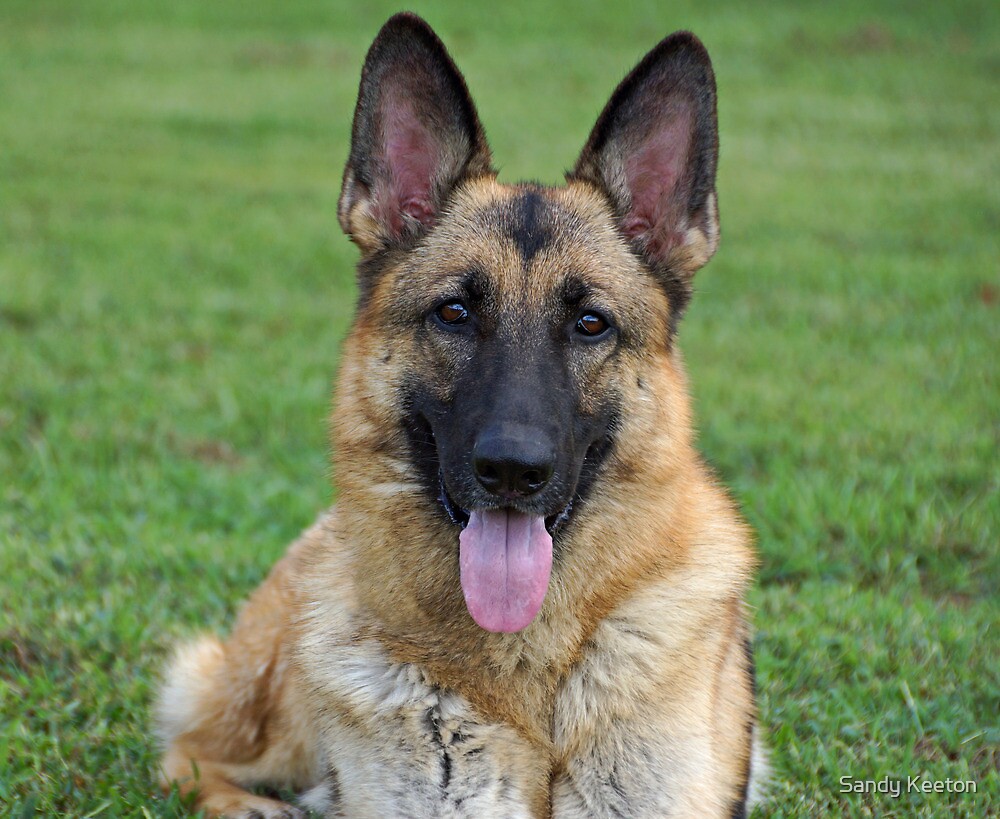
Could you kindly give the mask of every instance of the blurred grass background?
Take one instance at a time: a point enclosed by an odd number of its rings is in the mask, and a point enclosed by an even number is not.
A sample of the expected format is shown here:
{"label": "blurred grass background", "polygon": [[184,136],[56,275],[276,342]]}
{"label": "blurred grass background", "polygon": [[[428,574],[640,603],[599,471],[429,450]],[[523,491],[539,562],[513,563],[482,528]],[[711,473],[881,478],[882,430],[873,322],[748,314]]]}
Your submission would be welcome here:
{"label": "blurred grass background", "polygon": [[[760,701],[775,764],[773,815],[984,816],[1000,813],[1000,648],[997,641],[1000,514],[1000,5],[988,2],[740,3],[555,3],[543,6],[425,1],[414,6],[442,35],[469,80],[505,179],[560,180],[618,79],[665,33],[687,27],[703,38],[715,61],[720,93],[722,250],[697,279],[698,293],[682,329],[705,453],[735,492],[759,534],[763,565],[756,592]],[[355,253],[336,227],[335,210],[361,61],[379,25],[398,7],[384,3],[5,0],[0,8],[0,807],[17,816],[176,816],[180,802],[156,798],[148,708],[158,668],[172,640],[202,627],[221,628],[291,539],[330,498],[324,423],[339,344],[353,309]],[[976,779],[979,793],[845,797],[837,792],[842,776]]]}

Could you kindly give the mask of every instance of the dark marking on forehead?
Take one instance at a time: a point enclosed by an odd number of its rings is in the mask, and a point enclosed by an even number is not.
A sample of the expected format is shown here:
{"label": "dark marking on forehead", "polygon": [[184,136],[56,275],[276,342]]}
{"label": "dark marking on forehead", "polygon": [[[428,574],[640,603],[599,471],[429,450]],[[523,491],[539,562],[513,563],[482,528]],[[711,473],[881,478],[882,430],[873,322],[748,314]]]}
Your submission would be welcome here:
{"label": "dark marking on forehead", "polygon": [[523,256],[526,263],[530,263],[534,257],[552,241],[551,225],[546,218],[550,209],[549,205],[539,192],[532,190],[527,190],[513,200],[508,221],[504,228]]}
{"label": "dark marking on forehead", "polygon": [[525,265],[530,264],[536,255],[552,243],[555,224],[554,216],[557,209],[538,189],[527,186],[510,199],[486,209],[484,215],[490,225],[512,242],[522,257]]}

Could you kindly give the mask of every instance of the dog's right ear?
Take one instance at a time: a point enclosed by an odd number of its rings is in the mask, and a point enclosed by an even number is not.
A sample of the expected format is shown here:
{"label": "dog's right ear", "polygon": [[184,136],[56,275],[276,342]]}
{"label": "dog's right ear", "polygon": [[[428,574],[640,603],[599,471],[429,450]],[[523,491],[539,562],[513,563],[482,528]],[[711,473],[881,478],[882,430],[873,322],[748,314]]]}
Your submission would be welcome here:
{"label": "dog's right ear", "polygon": [[490,151],[477,114],[463,78],[438,37],[424,21],[415,15],[401,12],[388,20],[371,46],[363,68],[352,133],[352,142],[338,207],[338,219],[343,229],[366,255],[389,246],[408,246],[434,225],[453,187],[463,178],[493,173]]}

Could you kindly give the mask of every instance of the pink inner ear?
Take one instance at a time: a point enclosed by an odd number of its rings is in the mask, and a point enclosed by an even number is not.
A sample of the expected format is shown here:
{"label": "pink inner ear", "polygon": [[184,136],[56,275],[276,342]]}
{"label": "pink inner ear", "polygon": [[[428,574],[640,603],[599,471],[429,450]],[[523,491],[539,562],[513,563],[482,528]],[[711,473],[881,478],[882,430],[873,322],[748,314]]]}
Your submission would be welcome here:
{"label": "pink inner ear", "polygon": [[662,254],[682,241],[686,225],[687,189],[682,178],[686,170],[690,148],[693,113],[686,106],[662,126],[654,129],[630,155],[625,164],[626,181],[631,197],[631,206],[621,225],[622,230],[629,238],[644,237],[649,251]]}
{"label": "pink inner ear", "polygon": [[404,228],[403,213],[429,226],[434,222],[435,214],[432,202],[434,175],[440,161],[437,145],[427,129],[415,114],[411,107],[401,100],[387,100],[383,108],[382,124],[385,152],[383,160],[389,175],[387,188],[380,192],[376,206],[377,216],[395,235],[402,235]]}

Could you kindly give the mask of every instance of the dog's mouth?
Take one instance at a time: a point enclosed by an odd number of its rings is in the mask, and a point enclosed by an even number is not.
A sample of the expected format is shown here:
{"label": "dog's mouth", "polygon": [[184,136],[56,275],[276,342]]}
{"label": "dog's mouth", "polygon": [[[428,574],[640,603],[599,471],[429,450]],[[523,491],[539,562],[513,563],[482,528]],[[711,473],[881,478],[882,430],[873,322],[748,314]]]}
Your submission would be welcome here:
{"label": "dog's mouth", "polygon": [[[451,522],[463,530],[469,525],[472,513],[458,505],[453,499],[448,491],[443,470],[439,469],[438,474],[439,489],[438,500]],[[559,531],[568,523],[571,517],[576,495],[558,512],[544,517],[544,526],[549,535],[554,538]]]}
{"label": "dog's mouth", "polygon": [[532,623],[542,607],[548,588],[552,568],[554,536],[571,520],[576,495],[557,512],[550,515],[534,514],[511,507],[465,509],[456,503],[448,489],[443,470],[438,468],[438,501],[451,522],[461,529],[459,536],[459,558],[461,585],[467,609],[475,622],[486,631],[508,633],[520,631]]}
{"label": "dog's mouth", "polygon": [[[468,613],[480,627],[490,632],[509,633],[521,631],[533,622],[544,603],[552,570],[554,536],[571,519],[573,499],[555,513],[547,515],[523,511],[513,506],[480,506],[468,509],[457,503],[449,491],[443,468],[437,463],[438,500],[449,520],[459,528],[459,564],[461,585]],[[436,441],[431,430],[431,440],[436,453]]]}
{"label": "dog's mouth", "polygon": [[461,529],[459,536],[459,559],[461,586],[469,614],[480,627],[491,632],[510,633],[520,631],[532,623],[540,610],[547,592],[552,566],[554,533],[571,517],[572,501],[557,513],[549,516],[527,514],[512,507],[465,509],[455,503],[447,488],[443,470],[439,470],[439,501],[450,520]]}
{"label": "dog's mouth", "polygon": [[554,555],[553,543],[558,534],[571,523],[595,478],[609,446],[610,436],[606,435],[587,450],[571,499],[557,510],[543,510],[527,502],[506,504],[499,498],[484,497],[469,508],[457,501],[449,490],[433,429],[422,413],[412,413],[407,428],[415,460],[429,486],[436,487],[436,499],[448,520],[459,529],[459,562],[461,586],[469,614],[480,627],[490,632],[513,633],[527,628],[538,615],[547,593]]}

